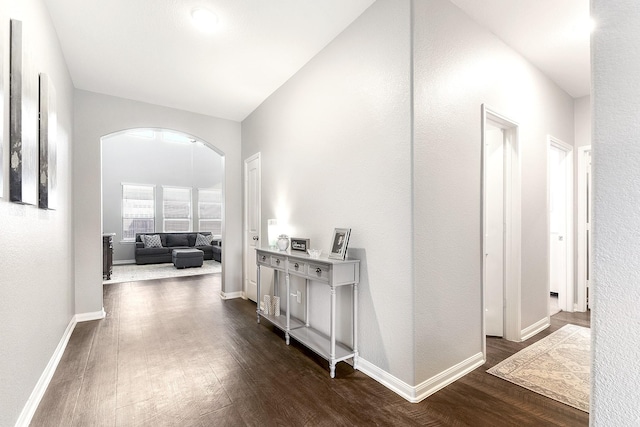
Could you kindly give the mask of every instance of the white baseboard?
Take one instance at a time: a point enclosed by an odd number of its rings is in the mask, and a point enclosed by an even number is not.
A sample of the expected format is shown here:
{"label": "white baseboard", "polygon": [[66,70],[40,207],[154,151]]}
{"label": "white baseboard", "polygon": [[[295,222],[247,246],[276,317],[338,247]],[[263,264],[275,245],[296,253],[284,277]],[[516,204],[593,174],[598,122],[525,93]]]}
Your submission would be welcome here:
{"label": "white baseboard", "polygon": [[420,402],[436,392],[485,363],[482,353],[479,353],[429,379],[416,386],[412,386],[401,380],[362,358],[358,356],[357,369],[374,379],[412,403],[416,403]]}
{"label": "white baseboard", "polygon": [[486,363],[482,352],[480,352],[459,363],[423,382],[415,387],[415,399],[411,402],[416,403],[421,401],[477,368]]}
{"label": "white baseboard", "polygon": [[530,326],[526,328],[521,331],[521,341],[525,341],[550,326],[550,318],[547,316]]}
{"label": "white baseboard", "polygon": [[233,292],[227,293],[221,291],[220,294],[221,299],[225,300],[238,298],[242,298],[244,296],[243,295],[242,291]]}
{"label": "white baseboard", "polygon": [[75,315],[69,323],[57,347],[44,370],[22,411],[15,425],[17,427],[28,427],[38,407],[40,402],[46,391],[48,386],[63,355],[72,333],[77,323]]}
{"label": "white baseboard", "polygon": [[130,259],[132,260],[115,260],[113,261],[113,265],[122,265],[135,264],[135,259]]}
{"label": "white baseboard", "polygon": [[101,311],[77,314],[74,317],[76,322],[82,322],[96,320],[104,319],[106,317],[106,313],[104,310],[104,306]]}

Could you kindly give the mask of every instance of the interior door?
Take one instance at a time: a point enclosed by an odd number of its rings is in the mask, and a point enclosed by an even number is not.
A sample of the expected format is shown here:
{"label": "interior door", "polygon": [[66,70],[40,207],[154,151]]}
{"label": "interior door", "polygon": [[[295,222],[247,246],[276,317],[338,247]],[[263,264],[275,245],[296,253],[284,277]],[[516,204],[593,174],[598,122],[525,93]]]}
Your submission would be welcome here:
{"label": "interior door", "polygon": [[566,152],[554,146],[549,146],[549,201],[550,213],[549,218],[550,240],[550,263],[549,267],[550,275],[550,292],[558,295],[558,301],[559,305],[562,309],[565,307],[567,274],[567,200],[566,165],[565,167]]}
{"label": "interior door", "polygon": [[504,333],[504,313],[505,245],[504,172],[505,157],[504,130],[487,122],[485,130],[485,156],[486,162],[485,201],[486,205],[485,230],[485,318],[486,335],[502,337]]}
{"label": "interior door", "polygon": [[257,281],[256,258],[256,248],[260,247],[261,209],[261,178],[260,157],[259,153],[245,160],[245,242],[244,246],[245,250],[244,257],[245,296],[252,301],[257,301]]}

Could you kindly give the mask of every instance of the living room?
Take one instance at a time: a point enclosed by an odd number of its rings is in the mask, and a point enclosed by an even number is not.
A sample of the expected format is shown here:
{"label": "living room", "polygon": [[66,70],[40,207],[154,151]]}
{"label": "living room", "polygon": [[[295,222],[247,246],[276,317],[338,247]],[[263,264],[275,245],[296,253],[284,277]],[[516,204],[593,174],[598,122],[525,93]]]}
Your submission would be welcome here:
{"label": "living room", "polygon": [[[250,117],[227,119],[75,88],[45,1],[12,1],[0,7],[3,35],[11,18],[22,20],[30,29],[33,66],[50,74],[57,90],[59,140],[58,175],[59,207],[54,211],[42,211],[0,200],[0,213],[4,224],[0,239],[11,261],[0,266],[2,327],[1,376],[6,388],[0,396],[0,424],[14,425],[63,337],[73,329],[70,322],[103,318],[102,267],[101,173],[101,138],[128,129],[153,128],[178,130],[213,144],[224,158],[225,223],[221,297],[230,299],[243,296],[243,160],[259,150],[264,158],[264,218],[287,219],[293,233],[303,234],[321,247],[329,247],[329,233],[335,226],[353,227],[351,247],[363,264],[363,357],[411,394],[421,392],[415,387],[482,353],[480,239],[480,146],[472,145],[480,133],[480,107],[479,82],[468,74],[428,68],[435,58],[483,67],[487,63],[472,52],[492,52],[536,82],[537,92],[522,91],[523,81],[511,82],[490,103],[514,107],[514,116],[540,119],[529,123],[531,164],[525,165],[524,184],[534,199],[523,228],[531,242],[545,230],[537,220],[544,197],[543,153],[533,140],[548,132],[572,141],[574,100],[556,88],[506,46],[481,29],[448,2],[394,2],[379,0]],[[544,318],[542,283],[546,264],[535,255],[525,258],[524,271],[536,306],[525,308],[524,328]],[[431,44],[413,46],[413,30],[419,35],[433,27],[442,40],[459,40],[456,28],[478,43],[464,54],[446,46],[435,57],[422,53],[437,49]],[[556,101],[528,110],[540,92]],[[449,109],[470,93],[478,95],[469,106]],[[616,313],[602,313],[601,321],[619,324]],[[3,79],[7,88],[7,60],[4,54]],[[633,339],[625,337],[618,345],[632,347]],[[628,29],[630,38],[638,39],[635,30]]]}

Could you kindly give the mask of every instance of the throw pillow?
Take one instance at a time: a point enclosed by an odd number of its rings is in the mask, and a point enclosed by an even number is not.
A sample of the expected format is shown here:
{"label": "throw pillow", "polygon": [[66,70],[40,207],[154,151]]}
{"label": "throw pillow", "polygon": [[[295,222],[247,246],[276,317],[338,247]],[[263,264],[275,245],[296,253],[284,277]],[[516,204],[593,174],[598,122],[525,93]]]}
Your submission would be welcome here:
{"label": "throw pillow", "polygon": [[211,236],[201,235],[203,234],[198,233],[196,237],[195,247],[196,246],[204,246],[211,245]]}
{"label": "throw pillow", "polygon": [[146,235],[144,241],[145,239],[145,248],[160,248],[162,247],[162,243],[160,237],[161,236],[156,234],[154,235]]}
{"label": "throw pillow", "polygon": [[167,247],[178,247],[176,246],[184,247],[189,247],[188,238],[186,234],[172,234],[168,233],[167,235],[166,233],[166,241]]}
{"label": "throw pillow", "polygon": [[141,242],[142,242],[144,246],[145,242],[145,235],[140,235],[139,237]]}

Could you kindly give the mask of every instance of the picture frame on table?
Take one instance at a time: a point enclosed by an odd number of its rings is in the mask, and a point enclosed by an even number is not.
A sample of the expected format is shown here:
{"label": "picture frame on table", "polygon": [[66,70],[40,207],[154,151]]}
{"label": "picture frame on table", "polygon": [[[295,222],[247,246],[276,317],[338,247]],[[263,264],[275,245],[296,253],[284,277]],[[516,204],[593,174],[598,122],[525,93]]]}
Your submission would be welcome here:
{"label": "picture frame on table", "polygon": [[290,239],[291,243],[291,250],[296,251],[307,252],[307,251],[310,247],[310,239],[300,238],[295,238],[293,237]]}
{"label": "picture frame on table", "polygon": [[346,256],[349,238],[350,237],[351,229],[349,228],[335,228],[333,234],[331,241],[331,247],[330,252],[328,258],[333,259],[344,260]]}

